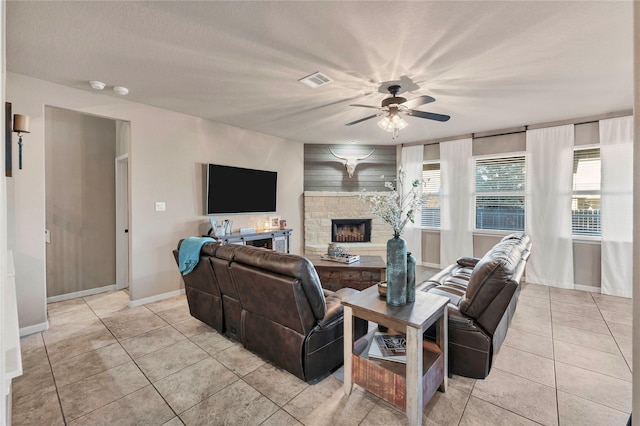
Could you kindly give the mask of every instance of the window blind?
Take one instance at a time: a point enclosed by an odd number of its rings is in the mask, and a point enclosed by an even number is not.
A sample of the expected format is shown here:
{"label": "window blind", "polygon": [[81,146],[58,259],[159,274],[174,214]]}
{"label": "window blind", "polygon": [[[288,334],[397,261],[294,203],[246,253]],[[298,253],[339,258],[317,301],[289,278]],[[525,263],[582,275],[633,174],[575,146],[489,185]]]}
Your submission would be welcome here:
{"label": "window blind", "polygon": [[423,164],[423,182],[422,191],[423,195],[426,195],[426,203],[422,206],[421,217],[421,226],[425,227],[440,228],[440,195],[441,179],[440,164],[438,163]]}
{"label": "window blind", "polygon": [[510,157],[477,159],[475,163],[475,189],[476,229],[505,230],[524,230],[525,210],[525,156],[514,156]]}
{"label": "window blind", "polygon": [[574,150],[573,173],[572,220],[572,235],[593,236],[601,236],[601,220],[600,211],[601,171],[600,148],[594,148],[591,149]]}
{"label": "window blind", "polygon": [[525,185],[525,159],[523,155],[516,157],[481,159],[476,160],[476,192],[520,192],[524,191]]}

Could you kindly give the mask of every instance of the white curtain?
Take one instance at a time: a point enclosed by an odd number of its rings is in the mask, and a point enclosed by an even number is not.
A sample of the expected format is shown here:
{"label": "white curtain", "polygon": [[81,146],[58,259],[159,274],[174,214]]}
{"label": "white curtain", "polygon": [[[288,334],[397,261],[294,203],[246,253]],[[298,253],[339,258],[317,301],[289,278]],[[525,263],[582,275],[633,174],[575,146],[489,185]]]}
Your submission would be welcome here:
{"label": "white curtain", "polygon": [[440,143],[441,193],[441,237],[440,264],[444,267],[454,263],[460,256],[473,256],[473,215],[471,185],[473,173],[472,154],[472,138]]}
{"label": "white curtain", "polygon": [[[424,152],[424,145],[414,145],[416,146],[403,147],[402,150],[401,162],[404,173],[403,186],[403,195],[409,192],[411,188],[411,183],[415,180],[422,182],[422,175]],[[414,212],[414,223],[408,222],[403,233],[403,237],[407,243],[407,251],[412,253],[416,259],[418,264],[422,264],[422,231],[420,225],[420,211]],[[421,193],[422,185],[418,186],[418,197]]]}
{"label": "white curtain", "polygon": [[601,271],[602,275],[601,292],[605,294],[632,298],[632,272],[633,172],[633,116],[603,120],[599,122],[601,151],[601,227],[602,231],[601,244]]}
{"label": "white curtain", "polygon": [[526,192],[525,229],[532,241],[532,253],[527,265],[526,277],[527,282],[563,288],[574,288],[572,229],[572,204],[574,125],[568,125],[527,131],[526,140]]}

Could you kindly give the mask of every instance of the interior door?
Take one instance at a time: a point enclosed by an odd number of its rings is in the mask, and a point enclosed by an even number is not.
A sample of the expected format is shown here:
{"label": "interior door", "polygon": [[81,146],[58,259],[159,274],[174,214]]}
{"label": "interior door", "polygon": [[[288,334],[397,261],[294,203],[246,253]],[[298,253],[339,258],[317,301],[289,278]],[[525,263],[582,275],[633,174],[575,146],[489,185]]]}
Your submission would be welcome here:
{"label": "interior door", "polygon": [[115,164],[116,188],[116,289],[128,288],[129,284],[129,202],[128,179],[128,155],[123,155],[116,158]]}

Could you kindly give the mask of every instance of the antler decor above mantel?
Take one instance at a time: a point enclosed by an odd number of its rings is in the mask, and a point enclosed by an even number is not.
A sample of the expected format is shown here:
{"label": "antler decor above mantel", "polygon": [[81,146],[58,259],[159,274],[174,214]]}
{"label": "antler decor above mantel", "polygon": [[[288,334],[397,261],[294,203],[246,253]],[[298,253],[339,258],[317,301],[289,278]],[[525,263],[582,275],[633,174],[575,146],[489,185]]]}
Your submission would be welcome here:
{"label": "antler decor above mantel", "polygon": [[338,159],[343,161],[347,171],[349,178],[353,178],[352,177],[359,162],[371,156],[375,152],[375,148],[368,154],[364,156],[360,157],[354,156],[353,155],[349,156],[340,156],[335,153],[328,147],[329,152]]}

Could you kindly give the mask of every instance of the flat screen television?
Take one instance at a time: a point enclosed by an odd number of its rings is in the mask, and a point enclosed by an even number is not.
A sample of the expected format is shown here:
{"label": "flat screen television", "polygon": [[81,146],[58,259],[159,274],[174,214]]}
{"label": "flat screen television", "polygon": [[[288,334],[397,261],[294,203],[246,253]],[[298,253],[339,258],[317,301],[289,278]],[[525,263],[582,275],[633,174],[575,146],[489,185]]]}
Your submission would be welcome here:
{"label": "flat screen television", "polygon": [[206,195],[205,209],[207,215],[238,213],[260,213],[276,211],[277,186],[277,172],[211,164],[207,165]]}

